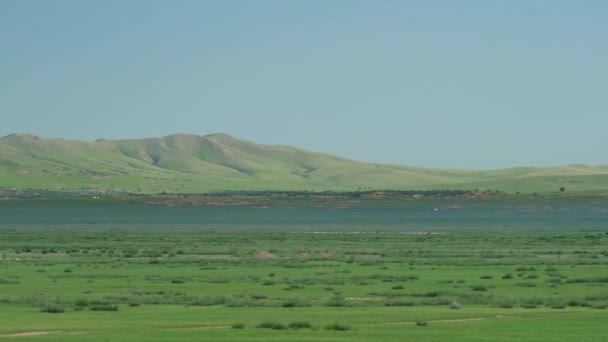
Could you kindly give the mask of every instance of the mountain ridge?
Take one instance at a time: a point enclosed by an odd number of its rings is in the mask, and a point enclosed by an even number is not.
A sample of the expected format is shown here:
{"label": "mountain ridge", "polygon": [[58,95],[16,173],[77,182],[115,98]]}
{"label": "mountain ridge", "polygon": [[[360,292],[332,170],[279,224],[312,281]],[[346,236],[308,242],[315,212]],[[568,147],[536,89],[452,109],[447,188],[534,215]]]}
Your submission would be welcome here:
{"label": "mountain ridge", "polygon": [[231,190],[333,190],[342,191],[368,189],[422,190],[427,189],[483,189],[530,192],[556,191],[561,187],[576,190],[608,189],[608,166],[595,166],[576,164],[554,167],[519,167],[491,170],[473,170],[426,168],[414,166],[362,162],[285,145],[264,145],[236,138],[224,133],[204,135],[178,133],[156,138],[130,139],[98,139],[94,141],[68,140],[61,138],[45,138],[27,133],[16,133],[0,137],[0,188],[39,188],[59,190],[76,190],[117,191],[151,193],[163,191],[186,193]]}

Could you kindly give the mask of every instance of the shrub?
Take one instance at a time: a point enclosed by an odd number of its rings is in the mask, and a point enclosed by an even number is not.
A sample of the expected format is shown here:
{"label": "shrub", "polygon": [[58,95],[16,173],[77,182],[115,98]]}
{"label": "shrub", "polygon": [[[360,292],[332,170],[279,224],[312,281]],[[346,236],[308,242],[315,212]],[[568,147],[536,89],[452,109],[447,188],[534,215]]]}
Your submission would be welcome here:
{"label": "shrub", "polygon": [[325,306],[332,307],[345,307],[350,306],[350,303],[343,299],[338,297],[334,297],[325,302]]}
{"label": "shrub", "polygon": [[55,313],[62,313],[66,310],[63,307],[57,304],[46,304],[40,308],[40,312]]}
{"label": "shrub", "polygon": [[88,306],[89,302],[85,299],[77,299],[74,303],[75,306],[80,307],[84,307]]}
{"label": "shrub", "polygon": [[312,328],[312,326],[309,322],[301,321],[296,321],[288,324],[288,328],[293,329],[299,329]]}
{"label": "shrub", "polygon": [[282,303],[282,306],[285,307],[302,307],[309,306],[311,305],[306,302],[301,300],[302,299],[296,298],[291,298],[293,299],[289,299]]}
{"label": "shrub", "polygon": [[473,285],[475,286],[471,286],[472,291],[486,291],[488,290],[487,287],[479,285]]}
{"label": "shrub", "polygon": [[288,328],[283,324],[281,323],[275,323],[272,328],[274,330],[284,330]]}
{"label": "shrub", "polygon": [[258,328],[262,328],[278,330],[284,330],[288,328],[283,324],[279,322],[273,321],[265,321],[255,326]]}
{"label": "shrub", "polygon": [[503,274],[502,279],[513,279],[513,275],[509,273],[508,273],[504,275]]}
{"label": "shrub", "polygon": [[479,278],[481,279],[493,279],[493,276],[489,275],[484,275]]}
{"label": "shrub", "polygon": [[90,306],[90,310],[95,311],[118,311],[118,305],[114,304],[105,303],[96,303],[98,304],[93,304]]}
{"label": "shrub", "polygon": [[338,323],[333,323],[326,326],[325,327],[326,330],[345,331],[350,330],[351,328],[350,326]]}
{"label": "shrub", "polygon": [[498,303],[497,302],[496,306],[502,308],[509,308],[509,309],[514,307],[514,306],[513,302],[509,301],[502,301]]}
{"label": "shrub", "polygon": [[187,304],[194,306],[207,306],[220,305],[226,303],[226,298],[222,296],[216,296],[212,297],[210,296],[207,296],[203,297],[199,297],[195,299],[189,303]]}
{"label": "shrub", "polygon": [[425,321],[417,321],[416,324],[418,326],[426,326],[429,324]]}
{"label": "shrub", "polygon": [[232,329],[243,329],[245,328],[245,324],[243,323],[237,322],[232,325]]}
{"label": "shrub", "polygon": [[267,328],[269,329],[273,327],[276,322],[270,321],[265,321],[255,326],[258,328]]}

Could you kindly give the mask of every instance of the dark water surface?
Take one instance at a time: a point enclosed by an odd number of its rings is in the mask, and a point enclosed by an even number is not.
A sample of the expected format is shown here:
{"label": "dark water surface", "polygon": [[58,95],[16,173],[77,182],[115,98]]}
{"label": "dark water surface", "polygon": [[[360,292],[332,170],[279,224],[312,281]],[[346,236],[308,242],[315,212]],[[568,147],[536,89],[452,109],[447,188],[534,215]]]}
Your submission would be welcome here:
{"label": "dark water surface", "polygon": [[115,201],[36,200],[31,201],[5,200],[0,202],[0,229],[133,229],[226,230],[303,231],[401,231],[405,232],[444,231],[608,231],[608,210],[600,205],[583,205],[575,203],[561,203],[553,205],[531,206],[494,205],[454,206],[449,203],[428,201],[414,205],[386,206],[377,203],[369,206],[343,208],[306,206],[293,208],[281,207],[229,206],[177,206],[147,205]]}

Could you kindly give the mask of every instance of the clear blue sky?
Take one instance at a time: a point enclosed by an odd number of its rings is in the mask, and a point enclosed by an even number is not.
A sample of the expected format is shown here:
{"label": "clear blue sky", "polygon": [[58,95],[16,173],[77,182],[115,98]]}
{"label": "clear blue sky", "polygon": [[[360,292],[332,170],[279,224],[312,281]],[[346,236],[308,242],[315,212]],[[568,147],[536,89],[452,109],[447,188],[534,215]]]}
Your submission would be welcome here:
{"label": "clear blue sky", "polygon": [[21,131],[43,136],[77,139],[157,137],[174,133],[206,134],[224,132],[239,138],[267,144],[284,144],[365,161],[449,168],[495,168],[521,165],[608,164],[608,1],[374,1],[302,0],[252,1],[0,0],[0,136]]}

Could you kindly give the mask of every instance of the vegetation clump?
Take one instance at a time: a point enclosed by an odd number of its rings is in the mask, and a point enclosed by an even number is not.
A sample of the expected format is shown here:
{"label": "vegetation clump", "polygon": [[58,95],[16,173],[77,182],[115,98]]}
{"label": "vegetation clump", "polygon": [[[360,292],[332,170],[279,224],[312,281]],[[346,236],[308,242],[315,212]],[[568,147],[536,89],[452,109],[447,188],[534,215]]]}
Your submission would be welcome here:
{"label": "vegetation clump", "polygon": [[351,326],[344,324],[337,323],[334,323],[327,325],[323,328],[326,330],[345,331],[350,330],[351,328]]}
{"label": "vegetation clump", "polygon": [[65,311],[64,307],[58,304],[51,303],[45,305],[40,308],[40,312],[53,313],[64,313]]}

